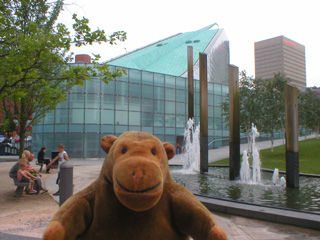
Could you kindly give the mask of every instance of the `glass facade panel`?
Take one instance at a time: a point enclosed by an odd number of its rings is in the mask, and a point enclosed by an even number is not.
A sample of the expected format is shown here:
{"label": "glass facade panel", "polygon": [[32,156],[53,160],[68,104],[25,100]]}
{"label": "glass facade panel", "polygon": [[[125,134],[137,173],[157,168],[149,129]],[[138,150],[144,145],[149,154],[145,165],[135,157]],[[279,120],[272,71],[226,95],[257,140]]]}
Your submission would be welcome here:
{"label": "glass facade panel", "polygon": [[139,84],[130,84],[129,87],[129,96],[134,97],[141,97],[141,85]]}
{"label": "glass facade panel", "polygon": [[99,134],[94,134],[88,133],[90,134],[86,134],[84,140],[84,148],[85,146],[84,157],[87,158],[99,158],[100,146],[99,148],[101,138]]}
{"label": "glass facade panel", "polygon": [[208,95],[208,105],[211,106],[213,105],[214,100],[212,99],[214,99],[213,95],[209,94]]}
{"label": "glass facade panel", "polygon": [[69,120],[71,124],[83,124],[84,122],[84,109],[70,109],[69,116]]}
{"label": "glass facade panel", "polygon": [[214,84],[214,94],[217,95],[221,95],[222,93],[221,85],[217,84]]}
{"label": "glass facade panel", "polygon": [[101,106],[102,108],[107,109],[114,109],[115,105],[114,107],[114,101],[115,97],[111,95],[102,95]]}
{"label": "glass facade panel", "polygon": [[80,133],[84,132],[84,126],[83,124],[79,125],[77,125],[73,124],[75,125],[70,125],[69,128],[69,132],[71,133],[73,133],[82,132]]}
{"label": "glass facade panel", "polygon": [[67,124],[68,122],[68,109],[56,109],[55,114],[56,112],[55,117],[55,123],[58,124]]}
{"label": "glass facade panel", "polygon": [[165,126],[168,127],[175,127],[175,115],[171,115],[167,114],[165,116]]}
{"label": "glass facade panel", "polygon": [[70,108],[83,108],[84,106],[84,94],[70,94]]}
{"label": "glass facade panel", "polygon": [[141,82],[141,71],[137,70],[129,69],[128,73],[129,75],[129,81],[132,83],[136,83],[140,84]]}
{"label": "glass facade panel", "polygon": [[170,101],[175,101],[175,91],[174,89],[166,88],[165,91],[165,100]]}
{"label": "glass facade panel", "polygon": [[215,95],[214,98],[214,106],[221,106],[221,96],[217,95]]}
{"label": "glass facade panel", "polygon": [[164,76],[166,75],[160,74],[155,73],[154,76],[154,84],[155,86],[159,86],[163,87],[165,86],[164,83]]}
{"label": "glass facade panel", "polygon": [[145,84],[149,85],[153,85],[153,73],[149,72],[144,72],[143,70],[142,75],[142,83]]}
{"label": "glass facade panel", "polygon": [[177,117],[176,115],[176,127],[181,128],[185,128],[186,126],[186,116],[182,115],[178,115]]}
{"label": "glass facade panel", "polygon": [[44,119],[44,124],[53,124],[54,122],[54,116],[55,112],[54,111],[50,111],[52,112],[47,113]]}
{"label": "glass facade panel", "polygon": [[128,112],[126,111],[116,111],[116,125],[128,125]]}
{"label": "glass facade panel", "polygon": [[164,113],[164,101],[154,101],[154,112],[157,113]]}
{"label": "glass facade panel", "polygon": [[115,97],[116,103],[116,109],[119,110],[128,110],[128,97],[124,96],[117,96]]}
{"label": "glass facade panel", "polygon": [[173,76],[166,75],[165,78],[165,86],[171,88],[175,88],[175,77]]}
{"label": "glass facade panel", "polygon": [[140,112],[129,112],[129,125],[133,125],[140,126],[141,124],[140,116]]}
{"label": "glass facade panel", "polygon": [[153,100],[147,99],[143,99],[142,104],[142,112],[153,112]]}
{"label": "glass facade panel", "polygon": [[181,103],[177,102],[176,105],[176,114],[182,115],[186,115],[185,108],[186,110],[185,106],[185,103]]}
{"label": "glass facade panel", "polygon": [[164,94],[165,96],[164,91],[164,87],[154,87],[154,97],[155,99],[164,100]]}
{"label": "glass facade panel", "polygon": [[142,116],[142,127],[152,127],[153,125],[153,114],[151,113],[144,113],[143,111]]}
{"label": "glass facade panel", "polygon": [[226,96],[229,92],[229,87],[226,85],[221,85],[222,89],[222,95]]}
{"label": "glass facade panel", "polygon": [[144,98],[148,98],[152,99],[153,97],[153,87],[151,86],[146,85],[142,85],[142,97]]}
{"label": "glass facade panel", "polygon": [[164,125],[164,114],[154,114],[154,126],[163,127]]}
{"label": "glass facade panel", "polygon": [[112,110],[101,110],[101,124],[114,124],[114,111]]}
{"label": "glass facade panel", "polygon": [[97,80],[92,80],[90,81],[86,81],[85,83],[86,89],[86,93],[100,93],[101,89],[101,81]]}
{"label": "glass facade panel", "polygon": [[86,100],[85,104],[86,108],[100,108],[100,95],[96,94],[86,94]]}
{"label": "glass facade panel", "polygon": [[112,81],[107,84],[102,82],[101,85],[102,83],[102,92],[105,94],[109,94],[111,95],[115,93],[115,81]]}
{"label": "glass facade panel", "polygon": [[85,126],[85,132],[88,133],[88,132],[91,133],[89,132],[99,133],[100,131],[100,125],[96,125],[88,124],[86,125]]}
{"label": "glass facade panel", "polygon": [[86,109],[85,112],[85,123],[88,124],[100,124],[100,109]]}
{"label": "glass facade panel", "polygon": [[85,91],[84,86],[75,86],[71,89],[71,93],[84,93]]}
{"label": "glass facade panel", "polygon": [[214,107],[214,117],[221,117],[221,107]]}
{"label": "glass facade panel", "polygon": [[129,110],[134,111],[141,111],[141,99],[137,98],[129,98]]}
{"label": "glass facade panel", "polygon": [[179,89],[185,90],[186,88],[186,84],[187,82],[185,78],[177,77],[176,80],[176,88]]}
{"label": "glass facade panel", "polygon": [[175,102],[172,102],[166,101],[166,105],[164,106],[166,106],[165,111],[166,114],[175,114]]}
{"label": "glass facade panel", "polygon": [[128,83],[126,82],[121,82],[117,81],[116,84],[116,89],[115,93],[118,95],[127,96],[128,94]]}
{"label": "glass facade panel", "polygon": [[179,102],[186,102],[186,92],[182,90],[176,90],[176,101]]}

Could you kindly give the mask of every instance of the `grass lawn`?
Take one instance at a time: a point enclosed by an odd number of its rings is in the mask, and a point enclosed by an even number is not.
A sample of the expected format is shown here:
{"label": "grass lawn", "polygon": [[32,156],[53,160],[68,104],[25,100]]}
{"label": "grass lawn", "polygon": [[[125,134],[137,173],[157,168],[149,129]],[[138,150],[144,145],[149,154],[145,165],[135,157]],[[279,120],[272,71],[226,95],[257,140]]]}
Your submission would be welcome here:
{"label": "grass lawn", "polygon": [[[312,139],[307,140],[299,142],[299,167],[301,173],[305,173],[320,174],[320,140]],[[262,168],[266,168],[271,169],[278,168],[279,170],[286,171],[285,150],[285,145],[276,147],[272,153],[270,149],[265,149],[260,151],[260,156]],[[212,165],[229,165],[229,159],[223,159],[223,160],[212,163]]]}

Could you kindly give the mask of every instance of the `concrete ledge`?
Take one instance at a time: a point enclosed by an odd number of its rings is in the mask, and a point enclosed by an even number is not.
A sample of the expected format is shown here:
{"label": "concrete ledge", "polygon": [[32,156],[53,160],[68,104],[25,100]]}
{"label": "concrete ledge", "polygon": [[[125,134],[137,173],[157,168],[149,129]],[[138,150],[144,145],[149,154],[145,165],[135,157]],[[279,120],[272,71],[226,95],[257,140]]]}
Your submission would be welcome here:
{"label": "concrete ledge", "polygon": [[320,214],[316,214],[304,212],[287,210],[287,209],[268,207],[249,204],[241,203],[230,201],[224,200],[205,197],[200,195],[194,194],[209,210],[235,215],[256,219],[278,223],[287,224],[301,227],[315,229],[320,230]]}

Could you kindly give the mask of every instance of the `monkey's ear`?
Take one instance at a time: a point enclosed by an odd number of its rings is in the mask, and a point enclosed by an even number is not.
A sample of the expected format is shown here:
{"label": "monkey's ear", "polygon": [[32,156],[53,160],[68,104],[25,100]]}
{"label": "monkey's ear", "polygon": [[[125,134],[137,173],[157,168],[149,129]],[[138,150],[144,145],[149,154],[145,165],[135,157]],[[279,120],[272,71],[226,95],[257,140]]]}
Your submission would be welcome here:
{"label": "monkey's ear", "polygon": [[174,157],[175,153],[175,149],[173,145],[167,142],[165,142],[164,141],[163,146],[167,154],[168,160],[169,160]]}
{"label": "monkey's ear", "polygon": [[107,153],[108,153],[111,147],[115,141],[116,141],[117,137],[112,135],[106,135],[108,136],[104,136],[101,140],[100,144],[102,149]]}

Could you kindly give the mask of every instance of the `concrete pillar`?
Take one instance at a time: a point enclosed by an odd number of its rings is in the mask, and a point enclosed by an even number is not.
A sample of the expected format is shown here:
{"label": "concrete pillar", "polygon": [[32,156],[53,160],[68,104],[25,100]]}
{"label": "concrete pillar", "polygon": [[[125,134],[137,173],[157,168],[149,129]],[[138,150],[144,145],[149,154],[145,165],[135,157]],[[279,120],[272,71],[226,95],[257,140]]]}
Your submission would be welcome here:
{"label": "concrete pillar", "polygon": [[207,54],[203,53],[199,53],[200,65],[200,173],[208,172],[208,92],[207,71]]}
{"label": "concrete pillar", "polygon": [[194,117],[194,82],[193,63],[193,48],[192,46],[188,46],[187,50],[188,60],[188,119],[193,119]]}
{"label": "concrete pillar", "polygon": [[229,87],[229,163],[230,167],[229,168],[229,180],[236,180],[240,175],[240,110],[239,87],[239,74],[238,67],[232,65],[228,65]]}
{"label": "concrete pillar", "polygon": [[73,165],[69,162],[65,162],[61,164],[60,169],[60,177],[59,188],[60,192],[59,203],[60,206],[71,196],[73,195]]}
{"label": "concrete pillar", "polygon": [[287,188],[299,188],[299,159],[298,136],[298,89],[286,83],[285,88],[285,101],[286,123],[286,178]]}

